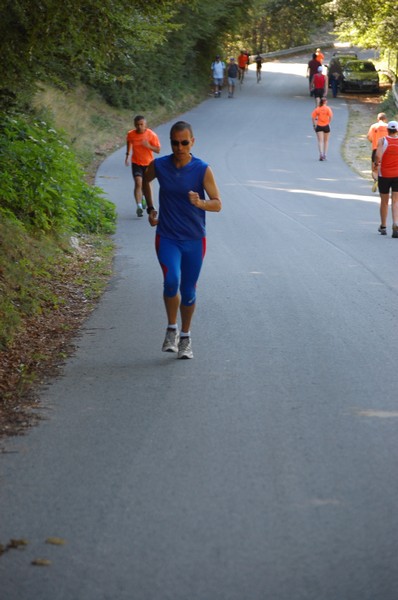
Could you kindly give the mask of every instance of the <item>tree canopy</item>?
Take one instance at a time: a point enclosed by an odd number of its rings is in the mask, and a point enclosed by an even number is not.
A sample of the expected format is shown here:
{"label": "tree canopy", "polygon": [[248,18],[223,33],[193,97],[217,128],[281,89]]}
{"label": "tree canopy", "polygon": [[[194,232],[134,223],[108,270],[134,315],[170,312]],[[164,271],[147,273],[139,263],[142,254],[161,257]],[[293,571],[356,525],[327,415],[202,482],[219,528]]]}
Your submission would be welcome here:
{"label": "tree canopy", "polygon": [[307,44],[317,27],[327,21],[330,17],[329,11],[323,8],[327,0],[253,0],[248,11],[248,18],[244,25],[243,36],[254,52],[265,52],[303,45]]}
{"label": "tree canopy", "polygon": [[137,51],[148,51],[164,41],[167,35],[175,26],[170,22],[175,13],[175,3],[171,0],[75,0],[15,0],[0,0],[0,52],[1,58],[0,71],[1,95],[14,97],[30,89],[31,84],[38,79],[53,77],[68,81],[76,79],[82,70],[104,71],[111,60],[122,53],[130,54]]}
{"label": "tree canopy", "polygon": [[395,0],[380,0],[376,3],[366,0],[336,0],[333,5],[333,9],[336,20],[337,30],[343,38],[348,36],[352,42],[367,47],[378,47],[387,51],[392,50],[396,51],[398,47],[397,34],[398,21],[397,6]]}
{"label": "tree canopy", "polygon": [[394,0],[381,0],[376,4],[367,0],[254,0],[179,0],[48,0],[0,0],[0,109],[30,99],[35,81],[50,79],[68,86],[80,80],[96,86],[110,102],[126,106],[136,102],[137,94],[148,93],[156,78],[160,78],[162,91],[154,101],[160,101],[176,92],[188,79],[201,79],[208,70],[209,61],[215,53],[235,52],[244,47],[253,53],[270,51],[308,43],[311,34],[324,22],[333,17],[341,34],[354,42],[367,46],[382,46],[387,49],[396,49],[396,26],[398,22]]}
{"label": "tree canopy", "polygon": [[165,80],[166,91],[170,80],[184,81],[188,77],[202,77],[212,56],[223,51],[228,39],[228,46],[239,48],[242,41],[255,52],[258,48],[273,49],[303,42],[310,30],[308,23],[314,21],[319,6],[325,0],[248,0],[244,3],[238,0],[94,0],[0,0],[0,105],[5,107],[15,101],[30,97],[35,81],[49,79],[68,85],[80,80],[100,87],[113,103],[119,94],[124,105],[134,100],[133,87],[150,85],[153,70],[162,77],[165,69],[169,75]]}

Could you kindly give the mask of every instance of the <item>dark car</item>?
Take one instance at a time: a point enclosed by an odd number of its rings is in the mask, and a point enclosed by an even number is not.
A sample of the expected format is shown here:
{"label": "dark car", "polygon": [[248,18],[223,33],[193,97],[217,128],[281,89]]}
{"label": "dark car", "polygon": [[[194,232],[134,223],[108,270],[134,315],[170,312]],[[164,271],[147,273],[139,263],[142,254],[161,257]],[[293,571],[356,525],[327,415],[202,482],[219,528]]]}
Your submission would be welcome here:
{"label": "dark car", "polygon": [[352,60],[347,62],[343,67],[340,83],[340,88],[342,92],[352,90],[350,91],[379,92],[379,76],[374,64],[368,60]]}

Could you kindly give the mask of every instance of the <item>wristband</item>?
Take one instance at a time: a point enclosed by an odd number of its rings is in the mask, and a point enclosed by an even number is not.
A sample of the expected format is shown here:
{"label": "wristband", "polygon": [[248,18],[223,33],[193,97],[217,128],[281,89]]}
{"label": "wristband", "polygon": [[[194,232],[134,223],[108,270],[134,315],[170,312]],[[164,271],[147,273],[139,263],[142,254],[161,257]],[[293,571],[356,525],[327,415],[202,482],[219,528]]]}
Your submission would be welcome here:
{"label": "wristband", "polygon": [[148,215],[150,215],[154,210],[155,212],[155,209],[152,205],[151,207],[147,207],[147,209],[146,210]]}

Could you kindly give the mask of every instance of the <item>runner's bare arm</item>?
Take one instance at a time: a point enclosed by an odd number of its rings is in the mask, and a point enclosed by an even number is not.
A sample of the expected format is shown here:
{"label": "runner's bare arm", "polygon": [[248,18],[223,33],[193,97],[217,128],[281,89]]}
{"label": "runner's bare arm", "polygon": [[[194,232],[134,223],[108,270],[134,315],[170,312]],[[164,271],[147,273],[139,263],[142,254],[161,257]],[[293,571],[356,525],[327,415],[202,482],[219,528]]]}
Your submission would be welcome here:
{"label": "runner's bare arm", "polygon": [[125,160],[125,165],[128,166],[130,164],[129,157],[131,149],[131,143],[127,141],[126,151]]}
{"label": "runner's bare arm", "polygon": [[208,199],[201,199],[198,193],[193,191],[189,192],[189,198],[191,203],[195,206],[203,210],[211,212],[221,212],[222,204],[219,191],[212,171],[210,167],[207,167],[205,174],[203,183]]}
{"label": "runner's bare arm", "polygon": [[151,182],[156,176],[154,161],[152,161],[145,170],[143,180],[143,192],[146,199],[148,208],[154,205],[153,204]]}

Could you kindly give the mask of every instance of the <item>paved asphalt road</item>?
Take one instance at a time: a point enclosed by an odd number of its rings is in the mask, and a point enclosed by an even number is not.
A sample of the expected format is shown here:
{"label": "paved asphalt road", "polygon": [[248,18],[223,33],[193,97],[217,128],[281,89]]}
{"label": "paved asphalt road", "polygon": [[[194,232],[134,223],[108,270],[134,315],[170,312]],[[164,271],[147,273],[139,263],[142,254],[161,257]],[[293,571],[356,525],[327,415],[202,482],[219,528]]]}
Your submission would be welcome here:
{"label": "paved asphalt road", "polygon": [[[398,599],[398,402],[397,258],[398,240],[378,236],[378,200],[367,181],[359,178],[341,161],[340,148],[347,125],[347,107],[342,99],[330,100],[335,114],[328,162],[319,162],[310,117],[314,102],[308,97],[304,57],[302,63],[267,63],[262,83],[257,84],[252,71],[234,99],[209,99],[183,117],[192,123],[197,138],[194,152],[212,164],[225,206],[220,214],[208,214],[208,252],[198,288],[198,306],[193,325],[194,361],[181,361],[160,351],[165,325],[161,293],[161,272],[154,254],[154,230],[133,215],[131,171],[124,167],[124,148],[106,160],[98,172],[98,182],[117,205],[119,214],[115,274],[100,304],[83,329],[76,354],[67,363],[63,376],[42,391],[44,422],[24,437],[8,440],[0,460],[0,543],[20,537],[29,540],[27,548],[11,550],[0,557],[0,595],[3,600],[392,600]],[[167,154],[169,122],[157,130]],[[50,567],[31,566],[32,559],[51,559]],[[50,535],[67,541],[61,546],[45,543]]]}

